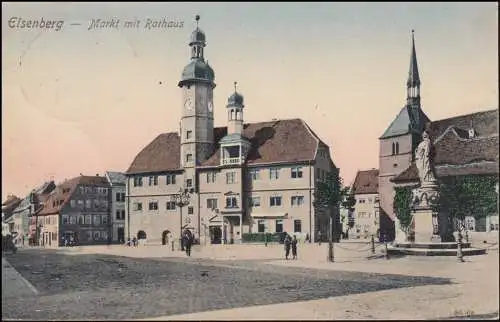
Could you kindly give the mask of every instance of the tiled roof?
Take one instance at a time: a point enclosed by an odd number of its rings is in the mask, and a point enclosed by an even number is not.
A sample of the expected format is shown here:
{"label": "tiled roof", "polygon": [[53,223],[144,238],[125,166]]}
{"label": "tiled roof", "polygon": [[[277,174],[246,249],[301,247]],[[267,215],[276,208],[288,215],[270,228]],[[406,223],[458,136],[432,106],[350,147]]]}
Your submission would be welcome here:
{"label": "tiled roof", "polygon": [[22,200],[18,197],[14,195],[9,195],[6,200],[2,203],[2,207],[7,206],[14,202],[16,202]]}
{"label": "tiled roof", "polygon": [[353,188],[355,194],[378,194],[378,183],[379,169],[372,169],[370,170],[358,171],[354,181]]}
{"label": "tiled roof", "polygon": [[126,175],[120,172],[108,171],[107,170],[106,175],[111,183],[112,184],[126,184]]}
{"label": "tiled roof", "polygon": [[16,196],[9,196],[6,201],[2,204],[2,214],[5,216],[1,219],[5,220],[9,218],[13,213],[14,209],[22,202],[22,200]]}
{"label": "tiled roof", "polygon": [[43,209],[39,213],[39,215],[44,215],[53,214],[59,212],[67,203],[79,185],[95,185],[109,187],[109,183],[106,177],[96,176],[80,176],[68,180],[61,183],[57,185],[56,189],[51,193],[49,195],[45,203]]}
{"label": "tiled roof", "polygon": [[[429,129],[430,135],[434,142],[436,175],[437,177],[473,174],[498,174],[499,154],[498,119],[498,110],[492,110],[455,117],[437,121],[431,123]],[[418,180],[418,172],[414,162],[410,167],[393,179],[394,182],[414,181]],[[468,137],[468,131],[471,125],[474,128],[475,136],[471,138]]]}
{"label": "tiled roof", "polygon": [[[262,164],[280,162],[294,162],[314,160],[316,150],[318,145],[325,145],[310,129],[305,122],[300,119],[290,119],[265,122],[244,124],[243,136],[250,140],[252,147],[247,158],[247,164]],[[180,139],[178,133],[173,132],[160,135],[142,150],[136,157],[127,171],[127,174],[154,172],[160,172],[180,169]],[[200,166],[219,166],[220,149],[217,143],[213,154]],[[227,127],[216,127],[214,131],[214,141],[219,142],[227,133]]]}
{"label": "tiled roof", "polygon": [[405,105],[401,110],[394,120],[379,139],[383,139],[406,134],[411,133],[409,132],[421,133],[425,126],[429,121],[429,119],[426,115],[421,108]]}

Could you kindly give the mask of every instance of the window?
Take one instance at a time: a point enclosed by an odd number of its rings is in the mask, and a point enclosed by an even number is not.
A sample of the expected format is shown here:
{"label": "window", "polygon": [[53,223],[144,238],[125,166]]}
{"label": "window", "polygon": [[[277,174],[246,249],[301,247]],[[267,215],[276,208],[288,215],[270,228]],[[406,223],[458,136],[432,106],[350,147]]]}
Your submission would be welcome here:
{"label": "window", "polygon": [[62,218],[62,223],[64,224],[68,224],[69,222],[68,215],[63,215]]}
{"label": "window", "polygon": [[192,137],[192,132],[193,131],[189,130],[187,131],[186,132],[186,139],[191,139]]}
{"label": "window", "polygon": [[79,215],[78,218],[78,223],[79,225],[83,225],[84,223],[84,217],[83,215]]}
{"label": "window", "polygon": [[82,200],[77,200],[77,203],[78,207],[82,207],[83,209],[84,205],[84,201]]}
{"label": "window", "polygon": [[80,194],[84,194],[85,192],[85,187],[84,186],[80,186],[80,188],[79,186]]}
{"label": "window", "polygon": [[238,207],[237,202],[237,198],[235,197],[227,197],[226,200],[226,208],[236,208]]}
{"label": "window", "polygon": [[116,193],[115,198],[117,202],[125,202],[125,193],[117,192]]}
{"label": "window", "polygon": [[149,205],[149,209],[150,211],[153,210],[158,210],[158,202],[156,201],[150,201],[148,207]]}
{"label": "window", "polygon": [[275,222],[275,231],[276,233],[280,233],[283,232],[283,220],[281,219],[277,219]]}
{"label": "window", "polygon": [[194,213],[194,208],[190,206],[189,208],[188,206],[188,214],[190,214],[190,215]]}
{"label": "window", "polygon": [[275,180],[279,179],[279,168],[270,168],[269,171],[269,176],[271,180]]}
{"label": "window", "polygon": [[92,201],[90,200],[86,200],[85,203],[85,207],[86,209],[90,209],[92,205]]}
{"label": "window", "polygon": [[235,176],[236,178],[236,173],[234,172],[229,172],[227,173],[226,174],[226,184],[232,184],[236,183]]}
{"label": "window", "polygon": [[176,208],[176,206],[175,202],[170,201],[166,203],[166,209],[169,210],[175,210]]}
{"label": "window", "polygon": [[252,207],[260,207],[260,197],[251,197],[253,198],[249,199],[250,201],[249,206]]}
{"label": "window", "polygon": [[142,203],[140,202],[136,202],[135,204],[134,202],[134,208],[132,208],[136,211],[142,211]]}
{"label": "window", "polygon": [[394,154],[399,154],[399,144],[400,143],[396,142],[395,147],[395,151],[396,153]]}
{"label": "window", "polygon": [[166,184],[168,185],[172,185],[176,184],[176,175],[172,175],[174,174],[170,175],[166,175]]}
{"label": "window", "polygon": [[125,210],[121,210],[122,216],[122,218],[120,219],[124,220],[125,218]]}
{"label": "window", "polygon": [[301,220],[294,220],[294,232],[299,233],[301,233],[301,229],[302,225]]}
{"label": "window", "polygon": [[209,199],[207,199],[207,208],[210,209],[217,209],[217,199],[213,198]]}
{"label": "window", "polygon": [[260,233],[264,233],[265,231],[265,220],[258,220],[258,232]]}
{"label": "window", "polygon": [[215,183],[216,181],[216,172],[211,172],[207,173],[207,183]]}
{"label": "window", "polygon": [[186,182],[186,187],[192,187],[192,179],[187,179]]}
{"label": "window", "polygon": [[360,199],[359,198],[358,203],[362,204],[360,203],[365,203],[365,199]]}
{"label": "window", "polygon": [[157,186],[158,184],[158,176],[150,176],[149,179],[149,186]]}
{"label": "window", "polygon": [[107,195],[108,193],[108,189],[106,188],[102,188],[102,193],[103,195]]}
{"label": "window", "polygon": [[95,231],[94,234],[94,240],[99,240],[100,236],[99,231]]}
{"label": "window", "polygon": [[291,206],[299,206],[303,204],[304,202],[304,197],[302,196],[292,196],[291,199]]}
{"label": "window", "polygon": [[302,169],[302,167],[292,167],[291,170],[291,178],[302,178],[303,174]]}
{"label": "window", "polygon": [[399,143],[397,142],[393,142],[392,145],[392,155],[396,155],[399,154]]}
{"label": "window", "polygon": [[98,199],[94,199],[93,202],[93,206],[94,208],[98,208],[100,203]]}
{"label": "window", "polygon": [[76,200],[71,200],[70,203],[70,205],[72,208],[76,206]]}
{"label": "window", "polygon": [[116,210],[116,219],[119,220],[121,219],[121,210]]}
{"label": "window", "polygon": [[71,225],[75,225],[77,222],[77,216],[69,216],[70,222]]}
{"label": "window", "polygon": [[94,215],[93,220],[94,218],[93,224],[96,225],[100,225],[101,223],[101,216],[99,215]]}
{"label": "window", "polygon": [[260,170],[258,169],[252,169],[250,170],[249,171],[249,175],[252,181],[253,180],[259,180],[260,178]]}
{"label": "window", "polygon": [[108,224],[108,216],[107,215],[103,215],[102,218],[102,224]]}
{"label": "window", "polygon": [[85,222],[83,222],[87,225],[90,225],[91,223],[92,216],[90,215],[85,215]]}
{"label": "window", "polygon": [[134,177],[134,184],[133,182],[134,187],[139,187],[143,186],[143,181],[142,179],[144,178],[140,177]]}
{"label": "window", "polygon": [[57,241],[57,234],[56,233],[52,233],[52,241]]}
{"label": "window", "polygon": [[193,158],[193,155],[191,154],[186,154],[185,158],[185,162],[188,163],[188,162],[192,162]]}
{"label": "window", "polygon": [[273,207],[277,206],[281,206],[281,196],[272,196],[274,197],[270,197],[270,206]]}

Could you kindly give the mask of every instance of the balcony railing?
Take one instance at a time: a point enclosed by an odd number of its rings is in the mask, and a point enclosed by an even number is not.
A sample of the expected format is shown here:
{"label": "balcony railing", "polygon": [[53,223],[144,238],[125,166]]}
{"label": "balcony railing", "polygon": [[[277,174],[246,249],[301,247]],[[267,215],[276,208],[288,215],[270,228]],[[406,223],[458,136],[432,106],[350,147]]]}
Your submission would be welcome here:
{"label": "balcony railing", "polygon": [[243,158],[239,157],[236,157],[232,158],[226,158],[222,159],[222,164],[225,165],[237,164],[241,164],[243,160]]}

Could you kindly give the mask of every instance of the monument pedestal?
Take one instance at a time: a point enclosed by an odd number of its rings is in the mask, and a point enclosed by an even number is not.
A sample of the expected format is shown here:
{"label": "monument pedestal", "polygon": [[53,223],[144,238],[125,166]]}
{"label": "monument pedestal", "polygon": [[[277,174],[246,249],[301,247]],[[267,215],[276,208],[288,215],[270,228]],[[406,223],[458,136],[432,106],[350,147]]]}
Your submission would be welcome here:
{"label": "monument pedestal", "polygon": [[439,237],[438,220],[438,214],[434,212],[433,206],[438,200],[438,185],[434,181],[413,190],[414,218],[414,224],[415,242],[441,242],[441,238]]}

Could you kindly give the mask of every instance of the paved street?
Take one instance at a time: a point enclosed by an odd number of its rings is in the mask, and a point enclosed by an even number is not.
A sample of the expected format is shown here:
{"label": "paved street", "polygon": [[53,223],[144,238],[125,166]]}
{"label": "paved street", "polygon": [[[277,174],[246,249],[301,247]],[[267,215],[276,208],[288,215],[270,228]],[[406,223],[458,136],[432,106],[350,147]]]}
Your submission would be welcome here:
{"label": "paved street", "polygon": [[[15,293],[15,289],[2,291],[2,319],[86,319],[136,319],[201,312],[214,310],[303,301],[385,290],[430,285],[443,285],[451,283],[449,279],[441,278],[325,270],[296,267],[273,266],[251,261],[220,261],[197,258],[131,258],[102,254],[69,255],[58,250],[22,249],[15,255],[6,254],[6,259],[39,293],[23,293],[18,296],[8,296]],[[9,288],[17,288],[16,284],[10,284]]]}

